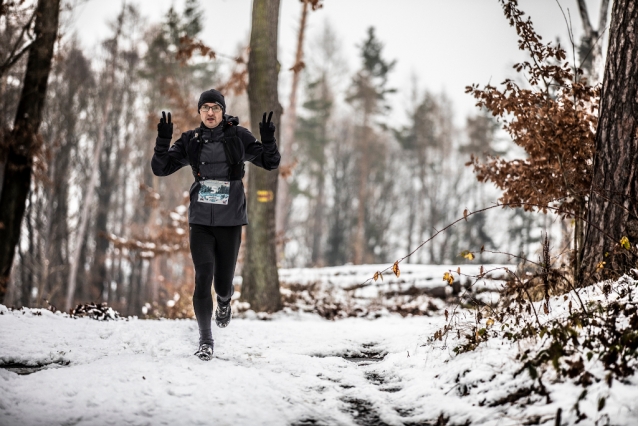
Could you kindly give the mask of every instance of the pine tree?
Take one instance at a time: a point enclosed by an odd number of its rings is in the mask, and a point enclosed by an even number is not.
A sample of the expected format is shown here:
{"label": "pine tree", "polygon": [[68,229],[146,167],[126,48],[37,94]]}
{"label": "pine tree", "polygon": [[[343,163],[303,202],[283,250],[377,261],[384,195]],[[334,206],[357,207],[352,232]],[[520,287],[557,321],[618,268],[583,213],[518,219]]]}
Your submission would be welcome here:
{"label": "pine tree", "polygon": [[[327,225],[325,221],[326,207],[326,150],[330,141],[330,135],[331,115],[334,107],[334,103],[327,75],[323,72],[319,77],[307,83],[305,92],[308,99],[301,105],[308,115],[298,117],[298,127],[295,138],[299,143],[299,151],[300,163],[297,168],[301,171],[294,181],[295,195],[303,195],[308,197],[310,215],[306,224],[307,234],[309,240],[310,258],[308,263],[312,266],[317,266],[323,263],[323,244],[324,230]],[[303,181],[308,182],[300,189]]]}
{"label": "pine tree", "polygon": [[373,131],[373,120],[389,110],[387,95],[396,91],[387,87],[388,75],[395,65],[396,61],[387,62],[382,56],[383,44],[376,38],[374,27],[369,27],[368,36],[360,51],[362,63],[362,67],[353,80],[347,100],[359,111],[360,132],[357,136],[356,148],[359,156],[357,163],[359,168],[358,177],[357,216],[353,248],[355,264],[360,264],[369,258],[369,253],[366,248],[366,207],[369,196],[369,177],[374,156],[379,150],[374,150]]}

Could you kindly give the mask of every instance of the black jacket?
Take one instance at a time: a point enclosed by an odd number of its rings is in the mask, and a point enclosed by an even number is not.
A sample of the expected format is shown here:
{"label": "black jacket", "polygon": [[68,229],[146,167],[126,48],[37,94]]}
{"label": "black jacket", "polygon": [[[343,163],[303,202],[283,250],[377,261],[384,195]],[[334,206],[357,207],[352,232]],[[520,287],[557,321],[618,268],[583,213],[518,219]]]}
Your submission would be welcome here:
{"label": "black jacket", "polygon": [[[168,176],[188,164],[193,169],[195,180],[190,189],[189,223],[211,226],[234,226],[247,224],[246,201],[242,180],[229,180],[230,171],[224,144],[224,130],[236,124],[236,143],[229,144],[236,162],[248,161],[267,170],[277,169],[280,162],[280,155],[275,141],[262,143],[256,139],[248,129],[237,125],[238,121],[235,117],[225,115],[223,123],[216,128],[210,129],[201,124],[199,128],[187,131],[169,148],[170,140],[157,137],[151,165],[153,172],[156,176]],[[201,186],[200,182],[208,179],[223,181],[230,181],[230,192],[227,205],[204,203],[197,201]]]}

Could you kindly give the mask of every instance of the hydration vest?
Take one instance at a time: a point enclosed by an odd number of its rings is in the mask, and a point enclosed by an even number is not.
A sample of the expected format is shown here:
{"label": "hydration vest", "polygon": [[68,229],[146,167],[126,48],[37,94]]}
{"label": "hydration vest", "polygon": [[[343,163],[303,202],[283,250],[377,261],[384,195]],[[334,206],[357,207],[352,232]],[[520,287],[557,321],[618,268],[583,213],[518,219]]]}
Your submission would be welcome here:
{"label": "hydration vest", "polygon": [[[234,117],[232,117],[224,122],[224,135],[221,142],[223,146],[229,171],[227,177],[222,177],[230,181],[235,180],[241,180],[245,174],[245,168],[243,160],[243,144],[241,140],[237,135],[237,128],[238,120]],[[204,179],[199,172],[199,167],[201,163],[201,153],[204,145],[201,128],[198,128],[191,139],[188,148],[188,156],[189,160],[195,180],[199,181]]]}

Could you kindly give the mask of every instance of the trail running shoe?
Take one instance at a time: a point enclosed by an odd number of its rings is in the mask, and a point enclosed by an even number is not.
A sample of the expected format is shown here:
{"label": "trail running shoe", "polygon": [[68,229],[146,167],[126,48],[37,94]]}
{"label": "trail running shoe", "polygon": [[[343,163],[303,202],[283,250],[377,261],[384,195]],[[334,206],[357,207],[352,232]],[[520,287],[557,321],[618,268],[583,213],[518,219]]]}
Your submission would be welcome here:
{"label": "trail running shoe", "polygon": [[215,321],[218,327],[223,328],[227,326],[231,320],[232,312],[231,307],[229,303],[225,305],[218,304],[215,314]]}
{"label": "trail running shoe", "polygon": [[209,361],[212,359],[213,355],[213,346],[205,343],[200,345],[198,350],[194,355],[198,356],[202,361]]}

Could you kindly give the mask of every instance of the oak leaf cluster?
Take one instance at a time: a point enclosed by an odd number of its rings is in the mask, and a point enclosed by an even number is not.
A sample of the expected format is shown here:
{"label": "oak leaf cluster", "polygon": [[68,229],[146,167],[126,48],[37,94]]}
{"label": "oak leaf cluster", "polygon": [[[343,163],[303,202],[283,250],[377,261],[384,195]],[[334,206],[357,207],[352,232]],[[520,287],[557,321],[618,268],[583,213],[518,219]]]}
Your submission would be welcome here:
{"label": "oak leaf cluster", "polygon": [[474,155],[467,164],[473,167],[479,181],[483,182],[490,181],[505,192],[500,200],[503,204],[515,205],[519,202],[525,210],[539,209],[545,214],[550,206],[557,207],[560,215],[573,217],[582,214],[582,209],[591,185],[592,171],[600,92],[600,87],[589,85],[582,76],[582,70],[573,67],[566,59],[566,52],[561,46],[542,42],[542,37],[536,33],[529,18],[525,20],[516,0],[501,0],[504,12],[511,26],[515,27],[519,38],[519,49],[529,52],[530,60],[514,65],[515,70],[527,80],[526,87],[508,78],[498,88],[489,84],[480,89],[478,85],[467,86],[466,91],[477,99],[477,106],[485,108],[503,124],[503,128],[517,145],[525,150],[526,158],[512,160],[498,157],[489,157],[484,163]]}

